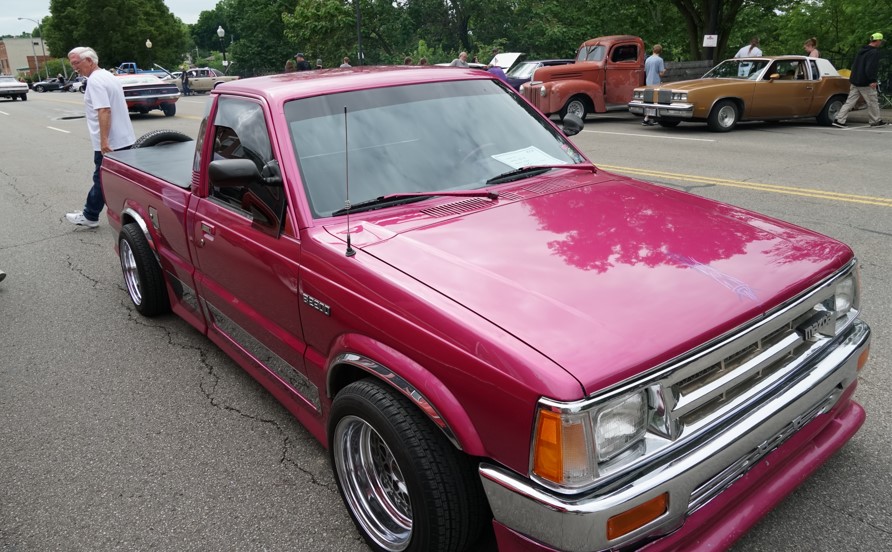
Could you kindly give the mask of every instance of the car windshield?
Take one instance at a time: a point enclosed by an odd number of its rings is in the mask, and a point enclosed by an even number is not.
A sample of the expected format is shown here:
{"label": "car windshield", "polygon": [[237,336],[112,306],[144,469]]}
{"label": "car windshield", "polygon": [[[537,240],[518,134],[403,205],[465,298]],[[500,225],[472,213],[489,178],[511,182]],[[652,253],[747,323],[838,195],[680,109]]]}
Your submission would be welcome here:
{"label": "car windshield", "polygon": [[527,79],[532,77],[533,73],[541,64],[537,62],[522,62],[516,66],[507,73],[507,76],[515,78]]}
{"label": "car windshield", "polygon": [[768,64],[767,60],[732,59],[724,61],[705,74],[702,78],[728,78],[756,80],[761,72]]}
{"label": "car windshield", "polygon": [[606,52],[605,46],[601,45],[596,45],[592,46],[582,46],[577,53],[576,62],[589,61],[600,61],[604,59]]}
{"label": "car windshield", "polygon": [[295,100],[286,104],[285,112],[302,179],[314,216],[326,217],[343,208],[347,199],[348,166],[349,170],[349,200],[353,204],[392,194],[483,189],[488,180],[513,169],[535,165],[560,165],[586,162],[584,157],[536,111],[493,80],[466,80],[362,90]]}

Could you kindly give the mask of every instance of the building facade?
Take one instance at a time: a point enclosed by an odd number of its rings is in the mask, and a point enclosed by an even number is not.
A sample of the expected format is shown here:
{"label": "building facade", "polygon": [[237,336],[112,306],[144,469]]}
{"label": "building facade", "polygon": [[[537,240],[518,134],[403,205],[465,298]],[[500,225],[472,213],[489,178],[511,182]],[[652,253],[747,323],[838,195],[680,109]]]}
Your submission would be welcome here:
{"label": "building facade", "polygon": [[39,69],[40,74],[45,76],[45,62],[52,57],[42,38],[36,37],[34,38],[6,38],[0,39],[0,74],[31,76],[36,77]]}

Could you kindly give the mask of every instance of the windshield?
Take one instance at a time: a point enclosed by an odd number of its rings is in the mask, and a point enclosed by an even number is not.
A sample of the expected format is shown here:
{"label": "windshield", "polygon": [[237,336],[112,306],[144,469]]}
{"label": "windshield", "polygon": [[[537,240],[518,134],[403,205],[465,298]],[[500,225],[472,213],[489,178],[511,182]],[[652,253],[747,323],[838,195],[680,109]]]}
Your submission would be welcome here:
{"label": "windshield", "polygon": [[507,73],[507,76],[515,78],[526,79],[532,78],[533,73],[541,64],[537,62],[522,62],[516,66]]}
{"label": "windshield", "polygon": [[728,78],[756,80],[759,74],[768,64],[768,60],[726,60],[706,73],[703,78]]}
{"label": "windshield", "polygon": [[576,62],[589,61],[600,61],[604,59],[606,51],[606,48],[602,45],[595,45],[591,46],[582,46],[577,53]]}
{"label": "windshield", "polygon": [[349,200],[353,204],[389,194],[484,189],[488,180],[509,170],[531,165],[580,163],[586,160],[567,140],[522,100],[492,80],[467,80],[363,90],[296,100],[286,103],[285,112],[302,179],[314,216],[326,217],[343,208],[347,199],[347,167],[349,162]]}

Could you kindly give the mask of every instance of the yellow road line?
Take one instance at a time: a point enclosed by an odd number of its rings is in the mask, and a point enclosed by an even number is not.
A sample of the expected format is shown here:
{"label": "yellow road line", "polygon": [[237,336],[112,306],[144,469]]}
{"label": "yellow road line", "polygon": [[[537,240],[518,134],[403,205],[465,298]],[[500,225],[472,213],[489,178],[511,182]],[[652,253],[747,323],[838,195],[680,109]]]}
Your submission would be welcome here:
{"label": "yellow road line", "polygon": [[672,180],[741,188],[775,193],[844,202],[892,207],[892,198],[887,198],[850,194],[806,188],[776,185],[708,177],[678,173],[673,173],[635,168],[597,164],[600,168],[628,175],[643,176]]}

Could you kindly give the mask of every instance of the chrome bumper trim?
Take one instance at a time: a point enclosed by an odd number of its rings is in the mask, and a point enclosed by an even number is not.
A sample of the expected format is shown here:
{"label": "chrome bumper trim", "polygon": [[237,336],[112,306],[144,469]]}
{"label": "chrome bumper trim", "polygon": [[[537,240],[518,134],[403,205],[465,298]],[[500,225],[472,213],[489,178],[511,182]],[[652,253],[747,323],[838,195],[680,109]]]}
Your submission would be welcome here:
{"label": "chrome bumper trim", "polygon": [[694,105],[690,104],[658,104],[646,103],[638,101],[633,101],[628,104],[629,112],[636,114],[645,114],[645,108],[651,108],[657,110],[654,116],[659,117],[684,118],[687,119],[693,118]]}
{"label": "chrome bumper trim", "polygon": [[[645,538],[664,535],[680,527],[687,515],[706,504],[812,419],[832,409],[847,388],[858,378],[858,358],[870,342],[870,328],[858,319],[838,340],[838,345],[821,358],[808,360],[796,371],[803,374],[779,393],[756,404],[749,415],[724,428],[721,432],[705,437],[700,446],[674,455],[668,454],[659,465],[651,467],[624,486],[611,490],[595,489],[580,495],[559,496],[506,469],[487,463],[480,464],[479,473],[495,519],[511,529],[557,549],[582,552],[623,546]],[[669,493],[669,512],[637,530],[610,542],[606,537],[606,520],[665,492]]]}

